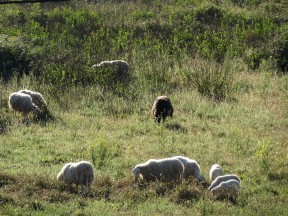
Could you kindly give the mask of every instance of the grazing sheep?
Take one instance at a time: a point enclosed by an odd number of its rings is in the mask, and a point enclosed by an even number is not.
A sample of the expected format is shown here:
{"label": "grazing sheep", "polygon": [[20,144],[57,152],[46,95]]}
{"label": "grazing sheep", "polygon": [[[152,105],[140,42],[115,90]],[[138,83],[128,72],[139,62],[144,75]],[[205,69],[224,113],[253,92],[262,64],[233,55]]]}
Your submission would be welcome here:
{"label": "grazing sheep", "polygon": [[128,81],[129,73],[128,75],[129,66],[127,62],[123,60],[113,60],[111,61],[102,61],[101,63],[92,65],[92,69],[96,68],[107,69],[107,68],[111,70],[114,74],[115,75],[115,79],[121,81]]}
{"label": "grazing sheep", "polygon": [[93,168],[91,163],[86,161],[81,161],[76,163],[70,162],[71,163],[66,163],[60,172],[57,176],[57,180],[60,181],[64,181],[69,183],[70,184],[76,184],[76,186],[81,185],[81,190],[83,193],[84,189],[84,185],[89,187],[89,191],[91,190],[90,186],[94,180],[94,173]]}
{"label": "grazing sheep", "polygon": [[210,175],[210,180],[212,181],[218,176],[222,175],[222,170],[221,166],[217,164],[213,164],[210,170],[209,177]]}
{"label": "grazing sheep", "polygon": [[149,181],[153,181],[157,180],[165,182],[174,181],[182,181],[183,174],[184,170],[184,166],[182,162],[179,159],[175,158],[166,158],[162,159],[151,159],[142,164],[136,165],[133,171],[135,177],[135,181],[139,180],[140,175],[144,180]]}
{"label": "grazing sheep", "polygon": [[154,117],[155,121],[157,121],[159,124],[161,121],[162,118],[164,123],[167,116],[173,117],[173,107],[170,100],[167,96],[158,96],[155,100],[152,107],[152,113]]}
{"label": "grazing sheep", "polygon": [[215,187],[211,190],[212,194],[218,198],[228,198],[235,203],[236,200],[239,194],[240,190],[240,185],[239,181],[238,181],[234,179],[230,179],[230,180],[222,182],[217,186]]}
{"label": "grazing sheep", "polygon": [[41,109],[42,109],[46,110],[47,108],[47,104],[43,97],[40,93],[25,89],[24,90],[20,90],[19,93],[21,93],[26,94],[31,96],[32,100],[32,101],[35,105]]}
{"label": "grazing sheep", "polygon": [[35,112],[35,113],[39,111],[39,109],[32,101],[32,100],[31,96],[28,95],[23,93],[15,92],[9,96],[9,106],[13,111],[22,113],[23,116],[27,116],[28,114],[32,112],[32,113]]}
{"label": "grazing sheep", "polygon": [[225,175],[216,177],[217,178],[213,181],[208,189],[211,190],[219,185],[220,183],[233,179],[239,182],[240,185],[241,183],[240,178],[237,176],[233,174],[229,174]]}
{"label": "grazing sheep", "polygon": [[178,159],[182,162],[184,166],[183,179],[187,179],[191,176],[195,178],[201,182],[206,182],[205,178],[201,174],[200,166],[196,161],[183,156],[176,156],[172,158],[176,158]]}

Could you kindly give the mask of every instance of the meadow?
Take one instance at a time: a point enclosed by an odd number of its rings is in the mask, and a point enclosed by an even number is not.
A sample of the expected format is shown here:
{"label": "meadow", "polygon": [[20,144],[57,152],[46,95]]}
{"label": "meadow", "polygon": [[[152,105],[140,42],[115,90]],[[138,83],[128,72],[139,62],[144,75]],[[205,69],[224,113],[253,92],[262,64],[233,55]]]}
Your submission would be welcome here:
{"label": "meadow", "polygon": [[[286,130],[288,126],[288,78],[286,73],[288,66],[288,29],[286,12],[288,8],[286,1],[235,1],[165,0],[151,1],[146,0],[112,1],[76,1],[33,4],[0,5],[0,137],[0,215],[202,215],[287,215],[288,189],[288,147]],[[176,155],[183,155],[194,159],[200,164],[203,175],[209,182],[209,169],[214,162],[220,164],[224,172],[237,174],[241,179],[241,190],[236,205],[227,200],[217,200],[197,181],[185,181],[179,185],[157,182],[140,185],[134,182],[132,170],[135,165],[151,158],[162,158]],[[56,119],[44,121],[25,121],[21,115],[12,113],[8,106],[8,98],[11,93],[25,88],[41,92],[48,104],[49,110]],[[95,179],[91,193],[82,194],[55,179],[65,162],[89,160],[94,165]],[[106,59],[125,59],[130,65],[130,84],[124,84],[111,77],[91,71],[91,65]],[[155,123],[151,111],[153,101],[159,95],[169,95],[175,110],[173,118],[161,124]]]}

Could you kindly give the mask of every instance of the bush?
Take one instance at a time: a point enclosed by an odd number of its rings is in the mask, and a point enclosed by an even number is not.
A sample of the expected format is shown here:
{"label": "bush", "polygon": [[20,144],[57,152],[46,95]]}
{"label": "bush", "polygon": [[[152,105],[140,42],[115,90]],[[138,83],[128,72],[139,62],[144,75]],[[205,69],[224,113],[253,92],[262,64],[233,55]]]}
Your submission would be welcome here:
{"label": "bush", "polygon": [[12,77],[16,76],[18,78],[19,78],[23,76],[23,74],[29,74],[30,69],[33,67],[32,65],[34,61],[34,57],[30,52],[29,45],[23,38],[19,37],[10,37],[6,35],[0,35],[0,77],[5,81],[9,81]]}
{"label": "bush", "polygon": [[232,91],[233,83],[233,71],[226,65],[214,64],[210,62],[205,61],[200,64],[196,65],[191,73],[190,77],[193,87],[196,88],[199,93],[210,98],[217,100],[223,100],[229,97]]}
{"label": "bush", "polygon": [[279,39],[275,42],[273,47],[274,47],[273,55],[276,61],[277,67],[283,72],[288,72],[288,33],[287,31],[283,33]]}

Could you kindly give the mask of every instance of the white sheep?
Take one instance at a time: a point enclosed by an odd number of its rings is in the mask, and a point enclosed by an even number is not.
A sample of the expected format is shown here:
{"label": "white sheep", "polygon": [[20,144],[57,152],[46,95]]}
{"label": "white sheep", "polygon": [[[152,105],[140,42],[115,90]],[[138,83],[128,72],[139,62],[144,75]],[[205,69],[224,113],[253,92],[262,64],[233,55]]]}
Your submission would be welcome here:
{"label": "white sheep", "polygon": [[182,156],[176,156],[172,158],[176,158],[178,159],[182,162],[184,166],[183,179],[187,179],[191,176],[195,178],[201,182],[206,182],[205,177],[201,175],[201,171],[200,166],[196,161],[186,157]]}
{"label": "white sheep", "polygon": [[22,113],[23,116],[27,116],[28,114],[32,112],[36,113],[40,110],[39,109],[32,101],[32,100],[31,96],[23,93],[15,92],[9,96],[9,108],[16,112],[18,112]]}
{"label": "white sheep", "polygon": [[159,123],[161,122],[161,118],[163,121],[164,122],[167,116],[173,117],[173,112],[174,110],[172,104],[170,100],[167,96],[158,96],[155,100],[152,107],[152,113],[154,117],[155,121],[156,121]]}
{"label": "white sheep", "polygon": [[57,176],[57,180],[60,181],[64,181],[70,184],[76,184],[76,186],[81,185],[81,190],[83,193],[84,189],[84,186],[88,186],[90,192],[91,188],[90,187],[94,180],[94,173],[93,168],[91,163],[87,161],[81,161],[76,163],[72,162],[66,163],[62,169]]}
{"label": "white sheep", "polygon": [[149,181],[153,181],[157,180],[165,182],[173,181],[177,182],[178,181],[182,181],[183,174],[184,170],[184,166],[182,162],[179,159],[175,158],[166,158],[162,159],[151,159],[147,161],[146,162],[135,166],[133,170],[133,173],[135,177],[135,181],[139,180],[140,175],[144,180]]}
{"label": "white sheep", "polygon": [[230,179],[230,180],[222,182],[217,186],[212,189],[211,191],[214,196],[218,198],[227,198],[231,199],[234,203],[237,198],[240,192],[240,185],[239,181],[238,181],[234,179]]}
{"label": "white sheep", "polygon": [[46,110],[47,108],[47,104],[43,97],[39,92],[35,92],[30,90],[24,89],[25,90],[20,90],[19,93],[23,93],[31,96],[32,100],[32,101],[35,105],[41,109],[45,109]]}
{"label": "white sheep", "polygon": [[211,167],[209,174],[210,180],[212,181],[218,176],[222,175],[222,169],[220,165],[218,164],[213,164]]}
{"label": "white sheep", "polygon": [[214,181],[213,181],[208,189],[211,190],[219,185],[220,183],[233,179],[239,182],[240,185],[241,183],[240,179],[237,175],[231,174],[225,174],[227,175],[223,175],[216,177]]}
{"label": "white sheep", "polygon": [[92,65],[92,69],[96,68],[103,69],[111,69],[114,74],[116,79],[122,81],[127,81],[129,76],[128,72],[129,68],[129,66],[127,62],[123,60],[113,60],[111,61],[103,61],[98,64],[96,64]]}

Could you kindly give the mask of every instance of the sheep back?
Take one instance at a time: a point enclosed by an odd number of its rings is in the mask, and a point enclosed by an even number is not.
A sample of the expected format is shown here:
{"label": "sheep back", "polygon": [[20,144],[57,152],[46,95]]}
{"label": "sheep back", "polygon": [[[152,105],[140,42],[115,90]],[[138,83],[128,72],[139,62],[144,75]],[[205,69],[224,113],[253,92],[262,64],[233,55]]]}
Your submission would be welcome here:
{"label": "sheep back", "polygon": [[23,113],[25,115],[37,109],[37,106],[32,102],[32,98],[29,95],[17,92],[13,92],[9,97],[9,105],[10,109]]}
{"label": "sheep back", "polygon": [[38,107],[42,109],[47,107],[47,104],[43,97],[39,92],[36,92],[26,89],[22,90],[20,90],[19,93],[23,93],[28,95],[32,98],[32,102]]}
{"label": "sheep back", "polygon": [[176,156],[173,158],[176,158],[180,160],[183,164],[185,169],[184,170],[183,175],[183,179],[187,179],[191,176],[197,179],[202,182],[206,180],[205,179],[204,176],[201,175],[201,171],[200,166],[197,162],[196,160],[193,160],[189,158],[182,156]]}
{"label": "sheep back", "polygon": [[179,160],[175,158],[166,158],[164,159],[158,159],[160,160],[151,159],[146,162],[142,164],[137,165],[134,169],[139,169],[144,180],[149,181],[153,181],[157,180],[166,182],[173,181],[177,181],[182,180],[183,173],[184,171],[184,167],[183,163]]}
{"label": "sheep back", "polygon": [[[129,72],[129,66],[127,62],[123,60],[113,60],[111,61],[102,61],[101,63],[93,65],[92,68],[98,68],[106,70],[111,70],[113,76],[115,76],[114,79],[124,82],[125,80],[125,82],[129,80],[129,75],[128,70]],[[110,78],[113,79],[113,77]]]}
{"label": "sheep back", "polygon": [[213,180],[218,176],[222,175],[222,169],[220,165],[218,164],[213,164],[211,167],[209,174],[210,180]]}
{"label": "sheep back", "polygon": [[238,197],[240,190],[240,184],[237,180],[233,179],[230,179],[230,180],[222,182],[217,186],[215,187],[211,190],[212,194],[216,196],[217,197],[226,196],[236,198]]}
{"label": "sheep back", "polygon": [[94,180],[94,173],[93,168],[91,163],[86,161],[81,161],[76,163],[70,162],[71,163],[66,163],[60,172],[57,177],[58,180],[62,180],[67,182],[69,183],[73,183],[77,185],[90,185]]}
{"label": "sheep back", "polygon": [[170,100],[167,96],[158,96],[155,100],[152,107],[152,113],[154,117],[155,121],[157,121],[159,124],[162,118],[164,122],[167,116],[170,116],[172,119],[174,110],[172,104]]}
{"label": "sheep back", "polygon": [[240,178],[237,176],[233,174],[229,174],[225,175],[216,177],[214,181],[213,181],[208,189],[211,190],[216,187],[223,182],[233,179],[239,182],[240,185],[241,183]]}

